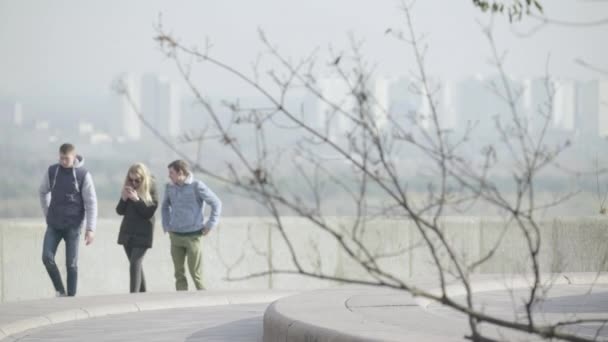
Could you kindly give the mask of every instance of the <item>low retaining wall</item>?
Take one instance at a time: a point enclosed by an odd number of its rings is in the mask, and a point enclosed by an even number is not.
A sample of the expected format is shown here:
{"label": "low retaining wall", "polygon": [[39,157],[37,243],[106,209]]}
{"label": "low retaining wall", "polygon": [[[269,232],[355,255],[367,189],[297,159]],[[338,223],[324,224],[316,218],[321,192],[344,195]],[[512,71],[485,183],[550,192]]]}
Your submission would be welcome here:
{"label": "low retaining wall", "polygon": [[[220,227],[203,240],[203,269],[205,285],[209,289],[312,289],[330,286],[330,282],[293,275],[272,275],[228,282],[227,277],[239,277],[267,270],[271,267],[279,269],[291,268],[291,256],[279,233],[272,228],[273,220],[269,218],[228,217],[222,219]],[[0,302],[49,297],[55,294],[41,260],[41,251],[45,227],[42,220],[19,219],[15,220],[0,220]],[[601,217],[567,217],[540,222],[542,242],[540,259],[543,272],[583,272],[608,270],[608,219]],[[492,249],[502,235],[502,241],[493,258],[477,269],[475,273],[519,273],[528,270],[526,246],[517,227],[508,227],[501,219],[478,217],[446,217],[441,223],[459,257],[468,262],[476,260]],[[403,279],[427,276],[435,269],[426,248],[418,246],[421,241],[419,233],[410,221],[379,219],[367,223],[362,239],[371,252],[385,254],[379,262],[384,269]],[[96,242],[91,246],[80,245],[79,262],[79,295],[96,295],[128,292],[128,263],[121,246],[116,244],[120,221],[116,219],[99,220]],[[330,235],[317,229],[308,221],[295,217],[281,218],[302,264],[310,270],[321,270],[327,274],[350,277],[365,277],[365,272],[344,253]],[[149,291],[173,291],[173,267],[169,250],[169,238],[157,227],[153,248],[148,251],[144,260],[144,269]],[[331,225],[346,227],[354,221],[351,217],[328,218]],[[63,242],[57,252],[57,263],[65,276]]]}

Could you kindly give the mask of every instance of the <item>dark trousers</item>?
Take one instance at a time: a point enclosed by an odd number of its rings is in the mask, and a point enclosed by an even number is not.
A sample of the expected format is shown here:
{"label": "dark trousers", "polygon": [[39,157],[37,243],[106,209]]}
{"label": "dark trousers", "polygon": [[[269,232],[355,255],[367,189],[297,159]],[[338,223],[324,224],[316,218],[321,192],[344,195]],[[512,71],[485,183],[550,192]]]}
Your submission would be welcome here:
{"label": "dark trousers", "polygon": [[130,268],[130,293],[142,292],[146,292],[146,284],[144,275],[142,262],[147,249],[143,247],[133,247],[128,245],[124,245],[124,249],[127,256],[129,260]]}
{"label": "dark trousers", "polygon": [[61,275],[55,261],[55,257],[58,245],[63,240],[65,240],[67,280],[67,296],[76,296],[78,271],[77,264],[80,232],[80,228],[72,228],[58,229],[48,226],[44,238],[43,247],[42,260],[50,277],[56,291],[62,295],[66,294]]}

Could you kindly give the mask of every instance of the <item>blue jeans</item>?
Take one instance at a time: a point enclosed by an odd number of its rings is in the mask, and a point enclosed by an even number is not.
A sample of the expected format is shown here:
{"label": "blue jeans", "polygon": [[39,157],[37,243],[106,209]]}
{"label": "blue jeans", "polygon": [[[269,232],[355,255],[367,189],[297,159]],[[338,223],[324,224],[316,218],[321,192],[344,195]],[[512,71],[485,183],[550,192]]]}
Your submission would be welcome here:
{"label": "blue jeans", "polygon": [[75,228],[56,229],[49,226],[46,231],[43,244],[42,260],[53,283],[55,290],[64,296],[66,293],[59,270],[55,262],[55,257],[58,246],[62,239],[65,241],[67,278],[67,296],[75,296],[77,288],[77,274],[78,272],[77,265],[80,231],[79,227]]}

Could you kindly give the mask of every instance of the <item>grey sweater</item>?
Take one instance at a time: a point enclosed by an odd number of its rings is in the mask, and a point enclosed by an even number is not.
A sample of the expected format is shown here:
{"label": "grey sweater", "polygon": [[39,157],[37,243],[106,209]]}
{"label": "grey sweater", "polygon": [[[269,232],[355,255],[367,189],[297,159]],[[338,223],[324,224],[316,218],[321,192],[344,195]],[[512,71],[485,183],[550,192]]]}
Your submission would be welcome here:
{"label": "grey sweater", "polygon": [[[193,175],[189,175],[185,182],[181,185],[171,183],[167,183],[162,204],[162,221],[164,232],[187,233],[194,232],[204,228],[211,229],[218,224],[222,206],[220,199],[201,181],[193,179]],[[211,206],[211,212],[207,221],[204,218],[204,214],[205,203]]]}

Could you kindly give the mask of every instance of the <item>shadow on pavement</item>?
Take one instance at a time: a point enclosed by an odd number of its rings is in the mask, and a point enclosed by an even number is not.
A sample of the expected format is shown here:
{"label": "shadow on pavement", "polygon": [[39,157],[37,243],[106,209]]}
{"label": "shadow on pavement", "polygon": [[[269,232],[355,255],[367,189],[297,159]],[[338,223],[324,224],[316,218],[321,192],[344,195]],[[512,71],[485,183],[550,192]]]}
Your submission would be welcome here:
{"label": "shadow on pavement", "polygon": [[602,292],[569,296],[563,296],[548,298],[543,301],[537,306],[537,311],[547,313],[570,313],[574,314],[587,313],[600,313],[605,314],[608,310],[608,291],[604,291]]}
{"label": "shadow on pavement", "polygon": [[214,342],[218,341],[227,342],[227,341],[234,342],[261,342],[263,333],[263,317],[258,317],[240,320],[201,330],[191,335],[185,339],[185,342]]}

